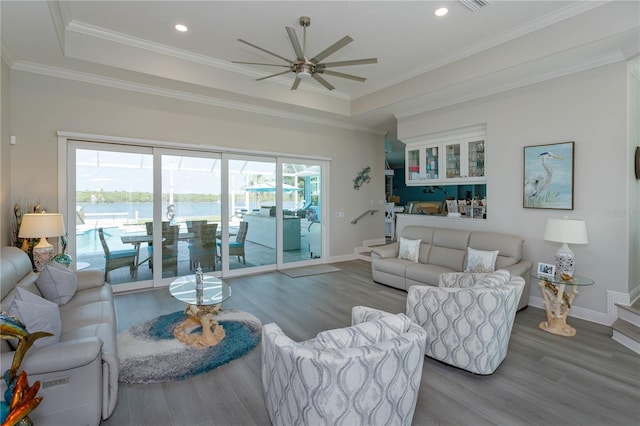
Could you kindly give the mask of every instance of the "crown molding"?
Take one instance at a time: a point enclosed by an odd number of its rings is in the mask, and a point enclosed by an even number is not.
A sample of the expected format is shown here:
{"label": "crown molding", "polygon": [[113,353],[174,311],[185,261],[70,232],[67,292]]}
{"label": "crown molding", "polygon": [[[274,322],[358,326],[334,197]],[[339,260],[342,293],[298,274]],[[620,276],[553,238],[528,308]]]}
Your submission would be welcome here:
{"label": "crown molding", "polygon": [[[267,73],[240,66],[227,61],[222,60],[153,42],[137,37],[113,31],[100,27],[73,20],[66,25],[66,31],[71,31],[80,34],[113,42],[135,48],[152,52],[166,56],[188,61],[209,67],[255,78],[259,78],[266,77]],[[301,90],[313,92],[343,100],[352,100],[348,94],[335,90],[330,92],[324,88],[308,85]],[[272,81],[288,88],[291,86],[291,80],[284,77],[274,77]]]}
{"label": "crown molding", "polygon": [[605,54],[590,58],[570,66],[555,69],[551,71],[536,74],[517,80],[502,85],[498,85],[486,90],[477,91],[468,95],[452,98],[444,102],[434,103],[428,105],[423,108],[419,108],[394,114],[397,119],[402,119],[446,107],[466,102],[530,85],[546,81],[618,62],[627,60],[620,50],[605,53]]}
{"label": "crown molding", "polygon": [[363,97],[406,81],[439,68],[461,60],[481,52],[526,35],[586,12],[610,2],[611,0],[603,1],[585,1],[573,3],[544,16],[540,17],[525,24],[490,38],[486,39],[475,44],[466,49],[459,51],[437,61],[430,63],[423,67],[402,75],[381,85],[372,88],[365,93],[362,93],[358,98]]}
{"label": "crown molding", "polygon": [[63,54],[64,54],[65,44],[65,29],[70,20],[70,7],[67,2],[61,3],[57,0],[48,0],[47,3],[49,11],[60,46]]}
{"label": "crown molding", "polygon": [[189,102],[259,114],[320,125],[357,131],[373,134],[383,134],[371,128],[337,120],[319,118],[311,115],[295,113],[243,103],[219,99],[210,96],[206,96],[149,85],[138,83],[72,70],[23,61],[15,61],[10,69],[91,84],[169,98]]}

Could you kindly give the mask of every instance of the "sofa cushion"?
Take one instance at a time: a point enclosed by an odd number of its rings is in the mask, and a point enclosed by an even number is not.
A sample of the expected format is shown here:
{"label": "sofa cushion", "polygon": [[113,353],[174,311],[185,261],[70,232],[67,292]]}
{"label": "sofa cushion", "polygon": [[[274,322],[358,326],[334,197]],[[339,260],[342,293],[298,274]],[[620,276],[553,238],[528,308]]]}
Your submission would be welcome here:
{"label": "sofa cushion", "polygon": [[415,263],[411,261],[405,259],[395,258],[385,258],[383,259],[373,259],[372,262],[376,264],[374,266],[376,271],[382,272],[390,274],[397,275],[403,277],[405,274],[405,270],[407,266],[411,265],[415,265]]}
{"label": "sofa cushion", "polygon": [[401,237],[412,239],[420,239],[424,243],[431,244],[433,239],[433,235],[436,228],[424,226],[410,225],[403,228],[400,234],[400,238]]}
{"label": "sofa cushion", "polygon": [[496,260],[499,252],[498,250],[491,251],[481,250],[477,250],[468,246],[467,250],[466,267],[464,272],[477,272],[475,273],[493,272],[495,269]]}
{"label": "sofa cushion", "polygon": [[52,262],[44,266],[36,281],[37,286],[44,298],[59,305],[63,305],[73,298],[78,288],[78,279],[74,272],[62,265],[56,262]]}
{"label": "sofa cushion", "polygon": [[401,237],[399,243],[399,258],[403,259],[410,260],[417,263],[419,259],[419,254],[421,239],[413,240],[407,239]]}
{"label": "sofa cushion", "polygon": [[15,294],[14,298],[9,308],[9,313],[19,319],[25,326],[28,332],[33,333],[39,331],[50,332],[52,336],[41,338],[36,340],[33,346],[38,347],[42,347],[52,345],[58,343],[61,337],[62,325],[58,305],[21,288],[17,288]]}
{"label": "sofa cushion", "polygon": [[65,306],[60,307],[60,313],[63,331],[66,332],[89,325],[100,324],[115,324],[116,320],[112,303],[107,301],[100,301],[78,306],[74,306],[73,309],[65,309]]}
{"label": "sofa cushion", "polygon": [[337,350],[352,347],[365,346],[374,344],[394,338],[406,332],[410,325],[411,321],[405,314],[398,314],[382,317],[375,320],[361,323],[344,328],[324,331],[318,334],[314,342],[314,348],[321,350]]}
{"label": "sofa cushion", "polygon": [[[438,283],[440,275],[444,273],[456,272],[449,268],[431,264],[413,264],[408,266],[405,271],[405,279],[420,283],[436,286]],[[407,289],[411,284],[407,283]]]}
{"label": "sofa cushion", "polygon": [[[520,237],[512,235],[486,231],[473,231],[470,236],[468,246],[481,250],[499,250],[499,259],[502,257],[514,259],[512,265],[520,261],[522,257],[522,248],[524,240]],[[498,260],[496,268],[500,268],[500,260]]]}
{"label": "sofa cushion", "polygon": [[466,252],[466,248],[462,250],[456,249],[433,245],[429,253],[428,264],[439,266],[446,268],[450,271],[455,271],[459,272],[463,271]]}

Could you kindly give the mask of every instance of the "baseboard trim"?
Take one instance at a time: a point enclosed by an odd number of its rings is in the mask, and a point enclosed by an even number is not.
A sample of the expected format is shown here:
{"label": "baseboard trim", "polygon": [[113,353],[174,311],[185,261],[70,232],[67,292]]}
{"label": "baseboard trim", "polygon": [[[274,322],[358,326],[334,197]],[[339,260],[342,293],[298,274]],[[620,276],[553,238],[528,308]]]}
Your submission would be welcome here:
{"label": "baseboard trim", "polygon": [[640,343],[613,329],[612,339],[636,353],[640,355]]}

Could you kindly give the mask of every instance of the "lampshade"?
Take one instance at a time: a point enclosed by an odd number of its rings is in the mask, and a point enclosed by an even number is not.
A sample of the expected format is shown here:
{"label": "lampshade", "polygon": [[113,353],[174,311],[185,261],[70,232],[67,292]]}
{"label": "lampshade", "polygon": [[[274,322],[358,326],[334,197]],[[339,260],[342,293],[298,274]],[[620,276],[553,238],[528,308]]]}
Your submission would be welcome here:
{"label": "lampshade", "polygon": [[27,238],[58,237],[65,234],[64,224],[62,214],[58,213],[32,213],[23,215],[19,233],[19,238]]}
{"label": "lampshade", "polygon": [[544,239],[548,241],[558,242],[572,244],[588,244],[588,239],[586,225],[585,221],[581,219],[553,219],[549,218],[547,220]]}
{"label": "lampshade", "polygon": [[42,271],[43,267],[53,259],[53,246],[45,239],[48,237],[59,237],[65,234],[64,222],[61,214],[57,213],[35,213],[23,215],[18,238],[41,238],[37,245],[33,247],[32,253],[34,266],[38,272]]}

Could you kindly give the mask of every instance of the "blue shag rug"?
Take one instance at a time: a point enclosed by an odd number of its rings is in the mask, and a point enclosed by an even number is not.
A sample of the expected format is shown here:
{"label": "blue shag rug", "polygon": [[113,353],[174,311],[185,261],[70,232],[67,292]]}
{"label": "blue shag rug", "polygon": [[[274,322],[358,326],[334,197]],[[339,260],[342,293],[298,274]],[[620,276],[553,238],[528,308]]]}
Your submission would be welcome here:
{"label": "blue shag rug", "polygon": [[[143,384],[178,381],[196,375],[205,373],[247,354],[253,350],[260,341],[262,325],[259,319],[246,312],[223,308],[215,319],[224,329],[226,336],[219,344],[208,348],[193,348],[177,340],[173,334],[174,327],[187,318],[183,311],[167,314],[135,326],[117,335],[117,343],[120,367],[119,381],[124,383]],[[192,332],[200,333],[202,327],[198,327]]]}

